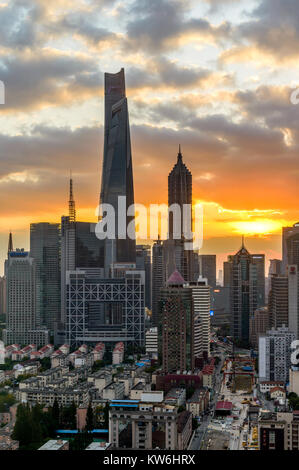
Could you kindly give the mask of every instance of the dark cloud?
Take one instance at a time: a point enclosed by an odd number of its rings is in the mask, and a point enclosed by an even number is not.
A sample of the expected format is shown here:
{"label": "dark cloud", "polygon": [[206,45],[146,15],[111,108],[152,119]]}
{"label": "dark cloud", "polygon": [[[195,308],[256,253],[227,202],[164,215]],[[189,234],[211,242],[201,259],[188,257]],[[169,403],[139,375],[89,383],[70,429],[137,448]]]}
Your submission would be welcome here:
{"label": "dark cloud", "polygon": [[126,74],[127,79],[126,80],[129,87],[133,89],[135,88],[152,87],[150,88],[163,87],[187,88],[198,85],[212,74],[212,72],[206,69],[197,67],[189,68],[191,67],[182,67],[162,56],[148,64],[148,69],[136,67],[130,67]]}
{"label": "dark cloud", "polygon": [[80,57],[49,53],[44,52],[38,55],[34,55],[19,57],[4,56],[0,57],[0,79],[5,83],[6,101],[5,106],[0,109],[2,111],[19,109],[21,110],[38,108],[41,105],[45,104],[50,105],[54,103],[57,105],[71,100],[74,101],[81,99],[84,92],[91,91],[96,92],[103,83],[103,75],[97,68],[97,64],[90,60]]}
{"label": "dark cloud", "polygon": [[178,43],[181,37],[189,33],[198,33],[208,37],[227,37],[230,31],[230,27],[227,23],[216,26],[212,26],[207,20],[194,18],[189,19],[186,14],[188,11],[189,2],[185,2],[181,0],[143,0],[136,0],[128,14],[134,18],[127,23],[127,41],[125,41],[125,47],[130,47],[134,49],[141,49],[149,51],[151,53],[155,53],[171,49],[175,43]]}
{"label": "dark cloud", "polygon": [[43,18],[44,12],[43,7],[30,0],[10,0],[5,7],[0,8],[0,42],[2,46],[10,48],[22,49],[34,46],[37,41],[39,21]]}
{"label": "dark cloud", "polygon": [[110,40],[110,42],[116,38],[115,34],[107,29],[98,25],[99,21],[94,11],[90,13],[82,11],[84,12],[74,12],[70,13],[65,16],[57,23],[51,26],[52,30],[64,35],[71,34],[76,34],[84,38],[95,45],[98,45],[102,42]]}
{"label": "dark cloud", "polygon": [[257,8],[252,12],[250,21],[241,24],[238,28],[238,34],[242,37],[254,43],[259,49],[271,54],[281,60],[294,56],[298,56],[299,26],[299,9],[297,0],[261,0]]}

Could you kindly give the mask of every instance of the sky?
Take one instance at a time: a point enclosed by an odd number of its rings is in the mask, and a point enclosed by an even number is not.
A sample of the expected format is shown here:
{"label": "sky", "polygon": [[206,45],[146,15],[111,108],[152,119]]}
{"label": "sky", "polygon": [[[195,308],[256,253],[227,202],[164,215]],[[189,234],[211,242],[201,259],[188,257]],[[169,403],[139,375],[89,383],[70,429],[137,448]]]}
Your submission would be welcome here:
{"label": "sky", "polygon": [[281,227],[299,221],[298,162],[299,138],[299,105],[291,104],[290,95],[299,84],[299,10],[296,0],[60,0],[53,2],[43,0],[0,0],[0,79],[5,84],[5,105],[0,105],[0,274],[7,250],[8,232],[12,229],[15,247],[29,248],[29,227],[32,222],[58,222],[67,209],[69,175],[72,170],[78,219],[94,221],[99,196],[103,147],[103,88],[104,72],[116,73],[124,66],[129,104],[136,204],[167,203],[167,177],[175,162],[180,143],[184,161],[193,174],[193,199],[204,206],[204,241],[201,253],[217,253],[219,269],[226,256],[240,249],[242,233],[249,252],[266,253],[267,259],[281,257]]}

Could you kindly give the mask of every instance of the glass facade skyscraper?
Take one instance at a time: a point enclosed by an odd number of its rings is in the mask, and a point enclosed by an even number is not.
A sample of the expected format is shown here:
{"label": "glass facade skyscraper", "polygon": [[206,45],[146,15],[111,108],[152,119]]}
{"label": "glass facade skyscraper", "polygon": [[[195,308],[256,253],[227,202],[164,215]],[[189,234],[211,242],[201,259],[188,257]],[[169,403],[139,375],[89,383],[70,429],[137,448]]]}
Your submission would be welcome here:
{"label": "glass facade skyscraper", "polygon": [[[100,204],[108,204],[112,205],[115,211],[116,233],[118,217],[124,217],[126,221],[125,227],[127,228],[129,223],[134,224],[134,216],[127,216],[127,208],[134,203],[134,196],[132,162],[128,107],[126,95],[124,69],[115,74],[105,73],[105,120],[104,151],[102,173],[102,181],[100,199]],[[115,240],[105,239],[105,267],[107,275],[108,274],[111,263],[136,262],[136,242],[128,237],[126,233],[121,236],[117,236]],[[126,204],[122,213],[119,213],[118,206],[118,200],[119,196],[126,196]],[[101,215],[105,216],[105,212]]]}
{"label": "glass facade skyscraper", "polygon": [[36,275],[37,293],[37,303],[36,307],[40,317],[42,325],[46,325],[52,333],[54,330],[54,323],[58,321],[60,316],[60,231],[59,224],[43,223],[35,223],[30,225],[30,256],[35,260],[37,273]]}

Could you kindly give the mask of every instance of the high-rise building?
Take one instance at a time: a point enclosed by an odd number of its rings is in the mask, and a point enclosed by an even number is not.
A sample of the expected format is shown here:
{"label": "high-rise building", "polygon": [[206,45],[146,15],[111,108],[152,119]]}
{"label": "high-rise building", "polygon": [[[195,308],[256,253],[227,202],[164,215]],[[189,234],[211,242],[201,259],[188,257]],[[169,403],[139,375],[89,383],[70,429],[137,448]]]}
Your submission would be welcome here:
{"label": "high-rise building", "polygon": [[241,249],[234,255],[228,257],[228,262],[224,263],[225,281],[225,285],[230,286],[230,299],[232,319],[232,333],[233,337],[246,343],[249,343],[249,319],[254,313],[257,307],[257,300],[258,290],[257,286],[258,278],[258,274],[257,265],[254,261],[252,256],[245,247],[243,241]]}
{"label": "high-rise building", "polygon": [[288,277],[279,275],[272,275],[270,280],[271,284],[270,289],[268,303],[270,326],[275,329],[284,325],[288,326]]}
{"label": "high-rise building", "polygon": [[8,258],[5,263],[5,274],[7,282],[7,307],[6,328],[3,332],[4,340],[5,344],[17,343],[21,345],[32,343],[39,345],[44,345],[48,343],[49,337],[49,332],[45,328],[41,328],[41,324],[39,314],[36,307],[37,294],[36,271],[36,264],[34,260],[27,252],[23,250],[9,251]]}
{"label": "high-rise building", "polygon": [[144,272],[136,270],[133,264],[116,264],[113,269],[113,278],[103,278],[103,270],[95,268],[78,268],[74,271],[67,271],[66,335],[66,342],[74,347],[84,343],[93,345],[99,342],[107,344],[121,342],[138,346],[144,346],[145,337]]}
{"label": "high-rise building", "polygon": [[281,275],[282,273],[282,260],[276,259],[271,259],[270,262],[269,270],[268,274],[269,278],[271,275],[276,274]]}
{"label": "high-rise building", "polygon": [[52,332],[54,332],[54,325],[60,318],[60,256],[60,231],[59,224],[43,223],[35,223],[30,225],[30,256],[35,259],[36,269],[37,297],[37,303],[36,307],[41,320],[41,324],[46,326]]}
{"label": "high-rise building", "polygon": [[208,284],[211,288],[216,286],[216,255],[199,255],[199,271],[202,278],[206,278],[208,280]]}
{"label": "high-rise building", "polygon": [[299,268],[299,223],[295,223],[292,227],[283,227],[282,232],[282,274],[285,275],[286,271],[287,265],[292,265],[296,264]]}
{"label": "high-rise building", "polygon": [[[196,333],[196,337],[194,340],[194,353],[196,357],[200,356],[199,352],[206,353],[209,357],[210,353],[210,322],[211,300],[211,289],[208,283],[207,279],[199,278],[198,282],[192,282],[187,285],[191,288],[192,292],[195,325],[194,329],[200,325],[200,335]],[[198,317],[201,320],[198,323]]]}
{"label": "high-rise building", "polygon": [[160,290],[164,285],[164,275],[165,277],[164,268],[163,245],[159,238],[153,245],[152,250],[152,322],[153,326],[158,326],[158,318],[159,306]]}
{"label": "high-rise building", "polygon": [[[168,260],[166,268],[166,278],[168,278],[175,268],[179,270],[186,281],[193,281],[193,251],[185,249],[184,244],[188,239],[188,235],[192,230],[192,175],[190,171],[183,162],[181,148],[179,147],[177,161],[168,177],[168,204],[169,208],[175,203],[180,209],[180,220],[176,220],[173,210],[169,210],[169,234],[168,239],[164,244],[166,249],[168,249]],[[180,233],[178,232],[177,225],[178,221],[180,224]],[[189,205],[190,211],[185,210]]]}
{"label": "high-rise building", "polygon": [[168,279],[166,287],[161,288],[161,293],[159,305],[159,353],[162,360],[162,368],[165,373],[188,370],[189,371],[194,369],[194,314],[192,294],[192,290],[188,287],[184,286],[185,282],[180,273],[176,270]]}
{"label": "high-rise building", "polygon": [[258,345],[259,337],[266,334],[270,327],[269,314],[268,307],[260,307],[255,311],[253,316],[250,319],[250,343],[253,348],[257,349]]}
{"label": "high-rise building", "polygon": [[257,307],[261,307],[265,306],[265,255],[263,254],[252,254],[252,259],[255,264],[256,264],[257,274]]}
{"label": "high-rise building", "polygon": [[0,277],[0,313],[1,315],[6,314],[6,278],[4,277]]}
{"label": "high-rise building", "polygon": [[73,182],[71,178],[70,183],[69,216],[62,216],[61,221],[61,322],[64,323],[66,318],[66,277],[68,271],[73,271],[77,268],[104,268],[104,245],[103,241],[98,239],[95,232],[97,224],[88,222],[81,222],[76,220],[75,202],[73,195]]}
{"label": "high-rise building", "polygon": [[151,251],[151,245],[136,245],[136,269],[145,271],[145,306],[151,311],[152,300],[151,302],[152,290],[151,288],[152,278]]}
{"label": "high-rise building", "polygon": [[[116,230],[119,219],[125,220],[124,227],[125,233],[120,234],[117,229],[116,240],[105,240],[105,267],[106,275],[109,275],[110,266],[114,263],[132,262],[136,262],[136,251],[135,240],[128,237],[126,232],[128,225],[134,224],[134,216],[128,216],[127,211],[128,207],[134,204],[134,195],[132,162],[130,132],[127,100],[126,96],[124,68],[115,74],[105,73],[105,120],[104,151],[102,173],[102,181],[100,199],[100,204],[111,204],[115,212]],[[124,205],[119,209],[118,207],[119,197],[125,197]],[[105,211],[101,215],[105,217]]]}
{"label": "high-rise building", "polygon": [[217,287],[211,290],[211,324],[214,326],[222,326],[227,325],[228,327],[231,323],[231,316],[230,293],[230,287],[215,286]]}
{"label": "high-rise building", "polygon": [[288,265],[287,268],[288,290],[288,325],[290,330],[295,333],[296,339],[299,339],[299,298],[298,294],[299,290],[299,270],[297,265]]}
{"label": "high-rise building", "polygon": [[276,330],[274,329],[269,330],[265,336],[260,336],[259,341],[259,381],[278,381],[287,382],[289,378],[289,371],[291,364],[291,344],[295,338],[295,334],[286,327],[284,326]]}

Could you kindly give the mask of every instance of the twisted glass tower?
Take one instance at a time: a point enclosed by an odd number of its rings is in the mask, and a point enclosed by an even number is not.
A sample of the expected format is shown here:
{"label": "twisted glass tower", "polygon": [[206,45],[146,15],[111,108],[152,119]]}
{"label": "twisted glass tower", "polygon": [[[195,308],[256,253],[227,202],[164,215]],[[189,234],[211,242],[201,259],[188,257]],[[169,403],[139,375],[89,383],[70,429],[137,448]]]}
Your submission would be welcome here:
{"label": "twisted glass tower", "polygon": [[[116,240],[105,239],[105,270],[109,271],[109,268],[112,263],[136,263],[136,242],[128,237],[126,233],[119,234],[117,230],[117,226],[119,218],[126,220],[126,228],[129,223],[134,224],[134,216],[127,216],[127,208],[134,203],[134,196],[132,162],[130,132],[129,124],[128,107],[126,95],[124,68],[115,74],[105,73],[105,120],[104,149],[100,203],[113,205],[115,211],[116,231]],[[123,208],[118,209],[118,200],[119,196],[126,196],[126,201]]]}

